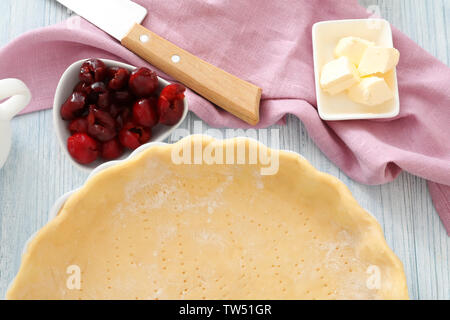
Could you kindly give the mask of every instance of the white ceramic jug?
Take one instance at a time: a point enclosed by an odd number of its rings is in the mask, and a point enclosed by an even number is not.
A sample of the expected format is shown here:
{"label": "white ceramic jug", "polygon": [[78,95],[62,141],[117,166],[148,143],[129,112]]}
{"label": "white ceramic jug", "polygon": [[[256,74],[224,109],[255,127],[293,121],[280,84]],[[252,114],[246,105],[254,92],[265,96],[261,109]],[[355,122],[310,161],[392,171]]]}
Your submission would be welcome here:
{"label": "white ceramic jug", "polygon": [[7,98],[7,100],[0,104],[0,168],[2,168],[5,163],[11,147],[11,129],[10,122],[12,118],[22,110],[24,109],[31,99],[31,93],[25,84],[21,81],[17,79],[5,79],[0,81],[0,101]]}

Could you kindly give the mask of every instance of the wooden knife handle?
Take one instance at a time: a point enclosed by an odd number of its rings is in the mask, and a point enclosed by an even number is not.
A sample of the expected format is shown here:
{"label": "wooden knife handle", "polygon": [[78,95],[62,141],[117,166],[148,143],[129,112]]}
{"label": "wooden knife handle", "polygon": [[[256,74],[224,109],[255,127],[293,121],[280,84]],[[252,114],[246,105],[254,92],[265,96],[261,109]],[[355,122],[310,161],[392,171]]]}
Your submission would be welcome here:
{"label": "wooden knife handle", "polygon": [[162,71],[179,81],[211,102],[231,113],[248,123],[255,126],[259,121],[259,107],[262,89],[206,62],[173,44],[138,24],[134,26],[122,41],[123,45]]}

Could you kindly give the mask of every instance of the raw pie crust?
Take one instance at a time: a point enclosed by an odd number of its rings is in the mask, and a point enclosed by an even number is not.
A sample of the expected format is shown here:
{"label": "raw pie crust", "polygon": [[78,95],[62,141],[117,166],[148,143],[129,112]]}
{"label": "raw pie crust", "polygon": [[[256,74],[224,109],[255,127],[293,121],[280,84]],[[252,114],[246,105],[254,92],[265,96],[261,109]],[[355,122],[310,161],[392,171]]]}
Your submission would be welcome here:
{"label": "raw pie crust", "polygon": [[[203,149],[208,146],[223,147],[243,142],[247,153],[257,147],[272,152],[254,141],[237,139],[222,141],[196,136],[173,145],[153,146],[129,160],[105,170],[90,178],[83,188],[69,198],[57,217],[47,224],[29,244],[17,276],[7,294],[7,299],[408,299],[408,293],[402,264],[385,242],[381,228],[375,219],[359,206],[343,183],[330,175],[319,172],[300,156],[289,152],[280,152],[279,172],[275,175],[261,176],[261,164],[231,165],[176,165],[171,159],[171,151],[176,145],[200,143]],[[80,269],[80,289],[67,289],[68,269],[73,264]]]}

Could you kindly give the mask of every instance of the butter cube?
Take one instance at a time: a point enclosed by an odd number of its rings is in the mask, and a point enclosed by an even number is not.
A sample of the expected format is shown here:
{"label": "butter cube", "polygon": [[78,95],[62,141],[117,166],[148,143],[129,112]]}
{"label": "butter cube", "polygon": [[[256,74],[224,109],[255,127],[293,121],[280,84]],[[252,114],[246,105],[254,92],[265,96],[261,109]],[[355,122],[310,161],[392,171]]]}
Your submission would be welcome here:
{"label": "butter cube", "polygon": [[349,58],[350,62],[358,66],[359,65],[363,55],[367,48],[371,46],[375,46],[375,43],[366,40],[361,38],[355,37],[345,37],[340,40],[337,45],[335,49],[335,56],[340,57],[345,56]]}
{"label": "butter cube", "polygon": [[329,94],[334,95],[339,93],[349,88],[355,84],[359,82],[359,76],[355,65],[351,63],[347,57],[341,57],[330,62],[323,67],[321,76],[320,80],[320,84],[324,91],[328,92]]}
{"label": "butter cube", "polygon": [[383,103],[390,100],[394,97],[392,91],[383,78],[372,76],[374,77],[363,78],[361,82],[354,86],[349,89],[348,94],[349,98],[355,102],[370,106],[375,106]]}
{"label": "butter cube", "polygon": [[399,61],[400,55],[399,51],[394,48],[387,48],[383,47],[373,46],[374,47],[369,47],[365,50],[358,68],[360,75],[363,76],[372,75],[378,73],[386,73],[396,67]]}

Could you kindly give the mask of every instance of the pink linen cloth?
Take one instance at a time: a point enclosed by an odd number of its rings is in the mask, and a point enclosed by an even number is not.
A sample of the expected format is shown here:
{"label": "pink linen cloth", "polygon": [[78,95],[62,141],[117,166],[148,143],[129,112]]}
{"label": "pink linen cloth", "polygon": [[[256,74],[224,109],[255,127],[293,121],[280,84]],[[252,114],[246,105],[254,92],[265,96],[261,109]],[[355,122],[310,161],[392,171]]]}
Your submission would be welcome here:
{"label": "pink linen cloth", "polygon": [[[433,57],[398,30],[393,27],[394,43],[401,53],[398,76],[400,90],[401,112],[396,119],[323,122],[319,117],[316,108],[313,67],[311,30],[314,23],[325,20],[365,18],[370,15],[354,0],[276,0],[237,0],[187,0],[179,1],[135,0],[149,10],[149,15],[142,24],[146,27],[199,57],[263,88],[260,128],[279,122],[288,113],[296,115],[305,125],[310,135],[319,148],[350,177],[359,182],[372,185],[386,183],[396,178],[402,170],[427,179],[434,204],[449,235],[450,228],[450,69]],[[75,60],[93,57],[115,59],[139,66],[150,66],[99,29],[82,19],[74,17],[63,23],[29,32],[16,39],[0,50],[0,78],[14,77],[22,79],[31,89],[34,98],[24,113],[51,108],[55,89],[62,72]],[[190,110],[213,127],[248,127],[244,123],[195,94],[188,91]],[[156,70],[163,77],[170,78]]]}

